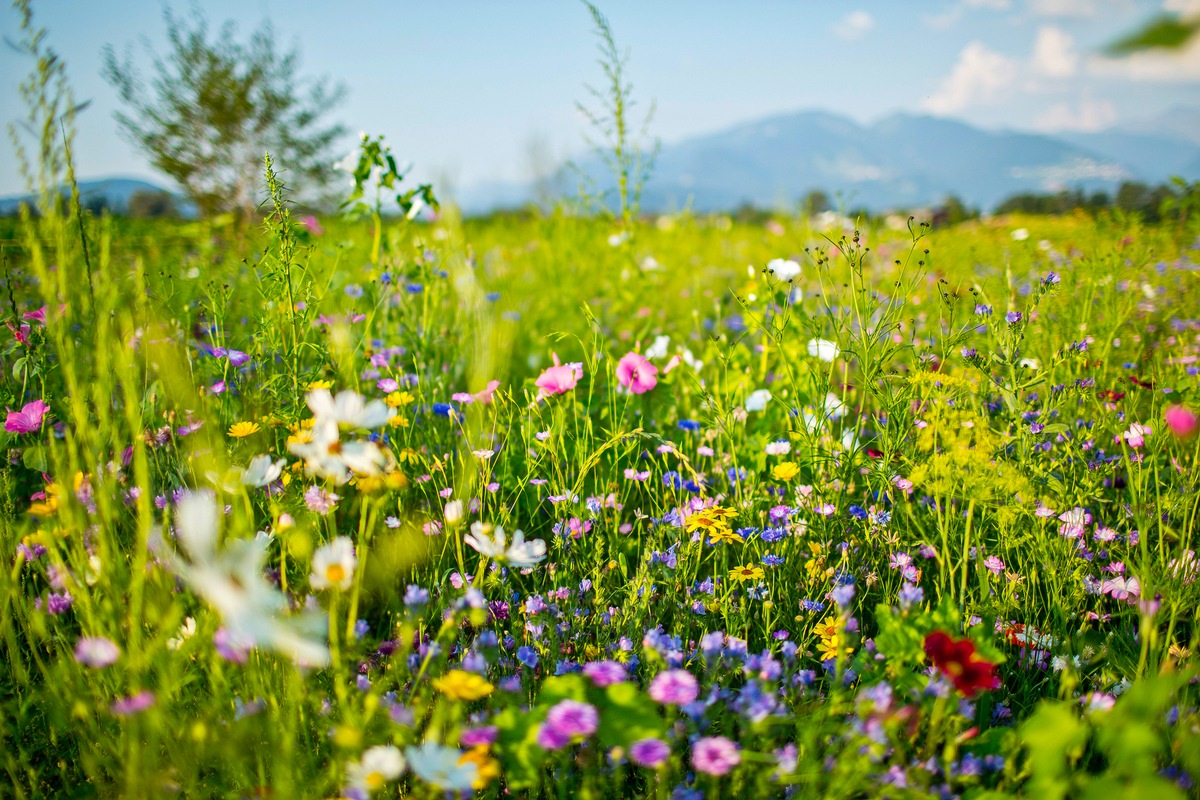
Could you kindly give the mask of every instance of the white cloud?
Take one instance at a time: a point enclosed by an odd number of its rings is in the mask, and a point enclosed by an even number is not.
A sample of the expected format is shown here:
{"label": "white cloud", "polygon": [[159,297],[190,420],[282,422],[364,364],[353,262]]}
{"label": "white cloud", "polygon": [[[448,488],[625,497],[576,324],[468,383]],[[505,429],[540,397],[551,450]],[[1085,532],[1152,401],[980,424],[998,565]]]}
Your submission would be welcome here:
{"label": "white cloud", "polygon": [[1074,75],[1077,69],[1079,58],[1074,49],[1074,39],[1061,29],[1054,26],[1043,26],[1038,30],[1030,66],[1034,72],[1040,75],[1053,78],[1065,78]]}
{"label": "white cloud", "polygon": [[1096,17],[1102,14],[1127,9],[1131,4],[1130,0],[1030,0],[1029,9],[1034,15],[1049,17],[1090,18]]}
{"label": "white cloud", "polygon": [[849,14],[835,26],[835,33],[841,38],[848,40],[855,40],[860,38],[874,27],[874,18],[866,11],[858,10]]}
{"label": "white cloud", "polygon": [[969,10],[976,10],[1003,11],[1011,9],[1013,0],[961,0],[953,4],[945,11],[939,14],[927,14],[923,16],[923,20],[928,27],[935,30],[946,30],[954,26],[965,14]]}
{"label": "white cloud", "polygon": [[1138,52],[1127,56],[1115,58],[1096,56],[1087,61],[1087,72],[1098,76],[1122,78],[1135,81],[1166,83],[1189,83],[1200,82],[1200,37],[1193,37],[1186,47],[1176,51],[1160,50]]}
{"label": "white cloud", "polygon": [[1107,100],[1095,100],[1086,92],[1075,108],[1068,102],[1056,103],[1036,118],[1034,125],[1036,129],[1051,132],[1068,130],[1067,131],[1095,132],[1109,128],[1117,121],[1117,114],[1113,104]]}
{"label": "white cloud", "polygon": [[1164,5],[1164,11],[1178,14],[1186,18],[1200,15],[1200,0],[1165,0]]}
{"label": "white cloud", "polygon": [[955,66],[936,91],[922,102],[922,108],[934,114],[948,115],[993,98],[996,94],[1013,83],[1020,67],[1017,62],[988,48],[980,41],[972,41],[963,49]]}

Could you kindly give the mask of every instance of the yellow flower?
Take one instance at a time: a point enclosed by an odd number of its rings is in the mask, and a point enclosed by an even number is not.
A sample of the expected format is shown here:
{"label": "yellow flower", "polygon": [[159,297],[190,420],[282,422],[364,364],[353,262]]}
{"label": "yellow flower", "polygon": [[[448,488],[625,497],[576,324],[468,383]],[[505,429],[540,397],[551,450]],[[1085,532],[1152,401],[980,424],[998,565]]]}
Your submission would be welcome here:
{"label": "yellow flower", "polygon": [[838,620],[832,617],[828,617],[820,623],[815,630],[815,633],[823,639],[829,639],[837,636],[839,632],[839,627]]}
{"label": "yellow flower", "polygon": [[763,569],[757,566],[749,565],[737,566],[729,572],[729,579],[741,582],[759,580],[763,578],[765,574]]}
{"label": "yellow flower", "polygon": [[834,636],[823,640],[818,646],[818,653],[822,661],[839,658],[839,652],[848,656],[854,652],[852,648],[843,648],[840,636]]}
{"label": "yellow flower", "polygon": [[252,435],[260,430],[260,426],[257,423],[248,421],[242,421],[232,424],[228,431],[228,435],[234,438],[243,438]]}
{"label": "yellow flower", "polygon": [[388,420],[388,425],[391,427],[409,427],[410,423],[408,419],[402,415],[397,414]]}
{"label": "yellow flower", "polygon": [[477,776],[472,785],[474,789],[479,790],[485,788],[488,783],[500,775],[500,768],[498,762],[489,754],[487,745],[477,745],[469,750],[460,757],[458,764],[474,763],[477,769]]}
{"label": "yellow flower", "polygon": [[333,385],[333,380],[319,380],[308,383],[307,391],[312,391],[322,389],[330,389]]}
{"label": "yellow flower", "polygon": [[799,474],[800,468],[795,462],[789,461],[775,466],[772,471],[772,476],[777,480],[784,482],[790,481]]}
{"label": "yellow flower", "polygon": [[738,533],[726,527],[714,530],[709,534],[713,544],[722,543],[740,543],[744,542],[743,537]]}
{"label": "yellow flower", "polygon": [[385,402],[388,406],[394,408],[411,403],[416,399],[413,395],[406,391],[395,391],[388,394],[385,398]]}
{"label": "yellow flower", "polygon": [[736,510],[718,505],[714,505],[704,510],[707,515],[712,518],[718,520],[728,520],[736,518],[739,514]]}
{"label": "yellow flower", "polygon": [[477,700],[487,696],[493,691],[494,686],[481,676],[477,674],[461,670],[451,670],[443,676],[433,681],[433,687],[451,699],[470,701]]}

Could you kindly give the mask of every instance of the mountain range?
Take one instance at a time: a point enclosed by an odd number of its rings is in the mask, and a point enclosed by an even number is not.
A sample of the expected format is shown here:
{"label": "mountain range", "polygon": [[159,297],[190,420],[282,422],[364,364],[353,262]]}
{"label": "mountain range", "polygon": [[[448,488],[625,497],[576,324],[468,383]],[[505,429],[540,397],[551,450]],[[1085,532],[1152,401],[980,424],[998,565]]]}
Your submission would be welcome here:
{"label": "mountain range", "polygon": [[[699,212],[726,211],[748,204],[761,208],[794,207],[812,190],[821,190],[847,208],[864,208],[874,211],[935,206],[953,194],[968,205],[988,211],[1014,193],[1053,192],[1063,188],[1112,191],[1124,180],[1158,185],[1176,174],[1192,181],[1200,179],[1200,107],[1176,107],[1160,116],[1093,133],[1072,132],[1051,134],[983,129],[955,119],[898,113],[867,124],[824,111],[804,111],[771,117],[662,145],[641,199],[643,210],[658,212],[690,208]],[[529,204],[539,193],[531,182],[483,182],[463,187],[453,198],[468,215]],[[145,181],[116,178],[79,183],[83,202],[104,200],[111,209],[122,212],[136,191],[168,191]],[[599,191],[610,191],[615,184],[599,157],[590,154],[576,163]],[[560,195],[574,189],[579,179],[563,167],[549,184]],[[21,197],[0,198],[0,214],[14,214]],[[184,214],[194,209],[176,198]]]}
{"label": "mountain range", "polygon": [[[663,145],[642,196],[642,208],[651,211],[672,211],[688,206],[701,212],[727,210],[746,204],[764,208],[793,206],[813,190],[820,189],[850,207],[877,210],[933,206],[953,194],[971,206],[988,210],[1016,192],[1054,192],[1061,188],[1110,191],[1126,179],[1157,185],[1178,174],[1190,180],[1200,179],[1200,108],[1184,107],[1138,124],[1092,133],[1043,134],[1008,130],[985,130],[957,120],[913,114],[895,114],[865,125],[843,116],[820,111],[805,111],[772,117]],[[532,188],[522,183],[489,183],[465,188],[457,199],[468,214],[530,201]],[[577,165],[602,191],[615,186],[597,157],[587,157]]]}

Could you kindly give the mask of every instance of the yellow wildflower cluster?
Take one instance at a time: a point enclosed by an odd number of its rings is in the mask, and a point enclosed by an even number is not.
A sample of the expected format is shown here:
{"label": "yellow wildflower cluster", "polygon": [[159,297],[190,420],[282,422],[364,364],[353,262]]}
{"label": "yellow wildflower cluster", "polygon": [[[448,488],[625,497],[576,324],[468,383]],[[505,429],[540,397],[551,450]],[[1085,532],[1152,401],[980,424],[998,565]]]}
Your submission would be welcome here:
{"label": "yellow wildflower cluster", "polygon": [[720,505],[714,505],[692,513],[685,520],[685,530],[689,533],[701,532],[713,543],[735,542],[740,543],[744,541],[742,536],[733,531],[729,521],[739,516],[737,511]]}
{"label": "yellow wildflower cluster", "polygon": [[450,699],[462,701],[474,701],[487,696],[492,693],[494,686],[480,675],[462,670],[452,670],[432,681],[434,688]]}
{"label": "yellow wildflower cluster", "polygon": [[821,640],[818,646],[818,655],[821,661],[838,658],[839,654],[848,656],[853,653],[853,648],[846,647],[842,630],[841,622],[838,618],[828,617],[818,625],[816,632]]}

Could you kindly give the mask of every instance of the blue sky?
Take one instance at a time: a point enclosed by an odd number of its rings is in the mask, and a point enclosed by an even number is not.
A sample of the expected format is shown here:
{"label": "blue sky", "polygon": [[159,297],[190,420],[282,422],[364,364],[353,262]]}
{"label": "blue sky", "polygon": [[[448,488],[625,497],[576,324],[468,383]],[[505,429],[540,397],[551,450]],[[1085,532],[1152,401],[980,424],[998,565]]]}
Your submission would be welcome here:
{"label": "blue sky", "polygon": [[[1200,14],[1200,0],[932,0],[928,2],[786,2],[782,0],[607,0],[599,4],[629,55],[629,75],[642,108],[657,103],[651,133],[665,142],[777,113],[819,108],[867,122],[897,111],[951,116],[982,126],[1044,131],[1100,129],[1153,116],[1175,105],[1200,105],[1200,40],[1178,57],[1144,55],[1117,63],[1100,56],[1102,46],[1162,9]],[[584,150],[584,123],[575,106],[601,78],[589,19],[583,7],[569,0],[496,0],[285,2],[278,0],[210,0],[201,6],[213,26],[231,18],[245,35],[268,18],[283,41],[299,45],[305,75],[329,75],[348,86],[349,98],[334,113],[353,132],[384,133],[398,156],[415,164],[414,176],[451,186],[527,177],[531,142],[537,139],[558,159]],[[120,101],[99,75],[104,44],[141,54],[139,38],[164,51],[161,0],[43,0],[35,3],[36,20],[49,29],[49,43],[64,57],[77,99],[94,101],[78,120],[77,165],[81,178],[122,175],[158,179],[143,157],[122,139],[112,115]],[[6,124],[22,113],[15,87],[29,67],[26,58],[0,47],[0,114]],[[0,159],[0,195],[23,190],[12,157]],[[7,5],[0,14],[0,30],[10,41],[17,38],[17,16]]]}

